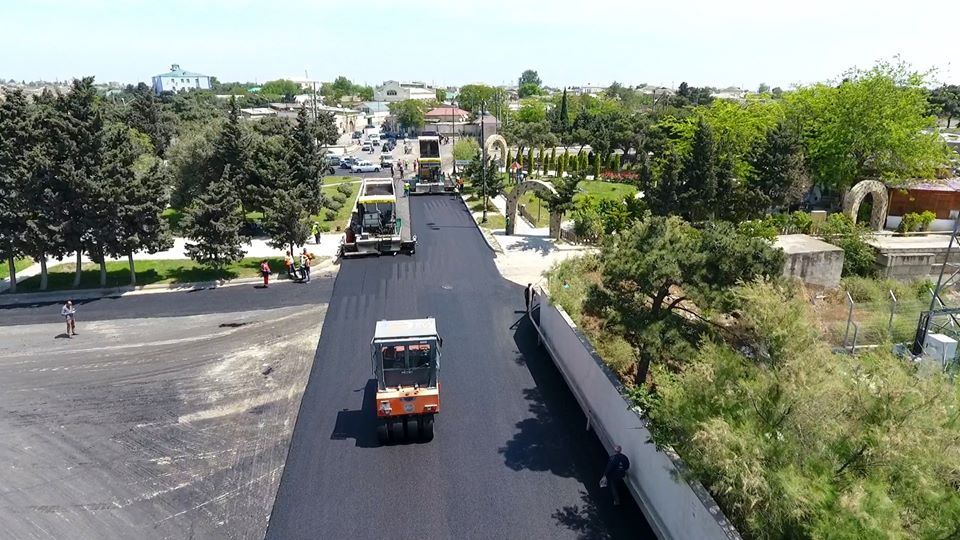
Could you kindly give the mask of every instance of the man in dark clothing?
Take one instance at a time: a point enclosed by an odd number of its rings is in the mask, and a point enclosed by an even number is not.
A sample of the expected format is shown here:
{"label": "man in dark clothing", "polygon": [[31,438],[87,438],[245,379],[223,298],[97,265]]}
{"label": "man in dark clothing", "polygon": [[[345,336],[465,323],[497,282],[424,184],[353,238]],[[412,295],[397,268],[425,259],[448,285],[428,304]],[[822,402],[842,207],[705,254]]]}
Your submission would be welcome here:
{"label": "man in dark clothing", "polygon": [[619,494],[619,487],[630,466],[629,458],[622,454],[622,448],[618,445],[614,445],[614,454],[609,458],[607,466],[604,473],[604,477],[601,481],[601,488],[605,485],[610,489],[615,507],[620,505]]}
{"label": "man in dark clothing", "polygon": [[532,284],[529,282],[524,291],[524,296],[526,312],[529,313],[534,293]]}

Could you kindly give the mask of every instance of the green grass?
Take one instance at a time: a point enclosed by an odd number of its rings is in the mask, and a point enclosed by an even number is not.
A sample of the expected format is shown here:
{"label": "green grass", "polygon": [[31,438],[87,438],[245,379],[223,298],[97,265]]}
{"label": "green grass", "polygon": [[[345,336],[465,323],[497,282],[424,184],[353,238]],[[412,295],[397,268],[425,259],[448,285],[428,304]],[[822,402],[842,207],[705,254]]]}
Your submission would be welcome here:
{"label": "green grass", "polygon": [[345,176],[327,176],[323,178],[323,185],[335,185],[340,183],[349,182],[353,182],[359,180],[359,177]]}
{"label": "green grass", "polygon": [[[488,212],[487,217],[487,223],[480,223],[480,226],[488,230],[505,229],[505,220],[504,216],[498,213],[492,213]],[[478,223],[482,216],[477,216],[476,218]]]}
{"label": "green grass", "polygon": [[[172,284],[211,281],[219,278],[228,279],[259,277],[260,258],[246,258],[238,262],[227,266],[219,276],[213,269],[201,265],[191,260],[145,260],[136,262],[137,284],[141,285],[165,283]],[[73,281],[75,265],[71,263],[65,263],[49,268],[48,290],[58,290],[73,289]],[[107,262],[107,287],[127,286],[130,282],[128,265],[126,261]],[[94,263],[84,263],[82,268],[80,289],[99,288],[99,267]],[[39,275],[28,278],[18,285],[18,293],[39,291],[40,280]],[[283,259],[275,257],[267,259],[276,277],[283,268]]]}
{"label": "green grass", "polygon": [[[541,228],[549,226],[549,211],[547,203],[538,197],[535,191],[529,191],[520,196],[519,204],[525,206],[529,215],[533,218],[531,221],[535,227]],[[538,211],[539,204],[539,213]]]}
{"label": "green grass", "polygon": [[172,208],[168,208],[161,213],[161,217],[167,220],[171,231],[177,234],[180,230],[180,224],[183,218],[184,214],[181,209]]}
{"label": "green grass", "polygon": [[[360,189],[360,184],[356,183],[347,184],[351,189],[350,195],[347,197],[346,201],[337,213],[333,220],[326,220],[326,210],[321,210],[320,214],[312,217],[314,220],[319,222],[322,230],[335,231],[342,230],[348,220],[351,213]],[[333,184],[322,187],[323,193],[328,197],[332,197],[337,191],[337,185]]]}
{"label": "green grass", "polygon": [[[34,263],[32,259],[26,258],[15,259],[14,265],[17,272],[19,272],[33,265]],[[9,261],[5,259],[0,262],[0,279],[9,277]]]}
{"label": "green grass", "polygon": [[607,198],[617,200],[622,200],[625,196],[634,194],[638,191],[635,186],[628,184],[617,183],[601,181],[584,181],[579,184],[581,192],[573,200],[589,195],[595,196],[601,198]]}

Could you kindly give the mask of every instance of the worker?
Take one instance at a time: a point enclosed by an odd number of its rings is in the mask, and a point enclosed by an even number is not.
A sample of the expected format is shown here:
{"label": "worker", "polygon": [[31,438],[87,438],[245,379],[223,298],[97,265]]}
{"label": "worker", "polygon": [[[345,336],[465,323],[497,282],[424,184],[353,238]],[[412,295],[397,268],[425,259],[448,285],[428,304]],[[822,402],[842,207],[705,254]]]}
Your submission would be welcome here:
{"label": "worker", "polygon": [[263,287],[266,288],[269,286],[269,277],[271,273],[271,270],[267,261],[268,260],[263,259],[260,265],[260,270],[263,280]]}
{"label": "worker", "polygon": [[533,297],[534,292],[533,288],[532,283],[528,283],[525,289],[524,293],[525,307],[526,313],[530,314],[531,305]]}
{"label": "worker", "polygon": [[287,251],[284,260],[284,265],[288,275],[288,279],[295,279],[295,272],[294,261],[291,251]]}
{"label": "worker", "polygon": [[618,445],[614,445],[614,453],[609,459],[604,473],[604,477],[601,479],[600,486],[609,488],[611,492],[615,507],[620,505],[619,492],[620,484],[631,466],[628,458],[622,454],[622,448]]}
{"label": "worker", "polygon": [[311,263],[314,256],[305,248],[304,248],[300,259],[302,271],[304,272],[305,276],[305,280],[308,284],[311,279]]}

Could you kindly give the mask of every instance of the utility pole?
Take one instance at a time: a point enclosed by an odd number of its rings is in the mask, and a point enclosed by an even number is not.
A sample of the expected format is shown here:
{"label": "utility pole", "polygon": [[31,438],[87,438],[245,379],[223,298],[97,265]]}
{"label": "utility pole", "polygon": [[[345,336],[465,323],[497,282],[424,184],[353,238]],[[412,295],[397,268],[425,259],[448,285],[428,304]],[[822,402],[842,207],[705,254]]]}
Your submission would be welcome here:
{"label": "utility pole", "polygon": [[456,175],[456,156],[453,152],[453,148],[455,147],[456,125],[454,100],[451,99],[450,107],[451,109],[451,119],[452,123],[451,134],[451,153],[453,156],[453,172],[454,178]]}
{"label": "utility pole", "polygon": [[487,207],[488,203],[487,199],[486,180],[486,158],[484,140],[484,129],[485,103],[482,99],[480,103],[481,111],[480,117],[481,135],[481,160],[480,169],[483,203],[482,216],[481,223],[487,223]]}

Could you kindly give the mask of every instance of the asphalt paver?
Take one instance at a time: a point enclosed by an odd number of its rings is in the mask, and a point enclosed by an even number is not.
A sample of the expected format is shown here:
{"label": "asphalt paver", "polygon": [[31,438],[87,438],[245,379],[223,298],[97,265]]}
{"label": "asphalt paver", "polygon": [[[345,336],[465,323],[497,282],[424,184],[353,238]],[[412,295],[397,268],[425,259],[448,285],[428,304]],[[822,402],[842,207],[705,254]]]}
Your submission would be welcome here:
{"label": "asphalt paver", "polygon": [[[523,288],[500,277],[489,250],[458,195],[411,197],[411,217],[418,242],[416,254],[344,260],[336,281],[266,535],[270,539],[395,537],[400,538],[653,538],[640,510],[631,503],[614,509],[607,492],[598,486],[607,456],[551,360],[537,342],[534,328],[523,318]],[[375,436],[374,385],[369,346],[376,320],[434,317],[444,341],[440,370],[441,405],[432,442],[380,446]]]}

